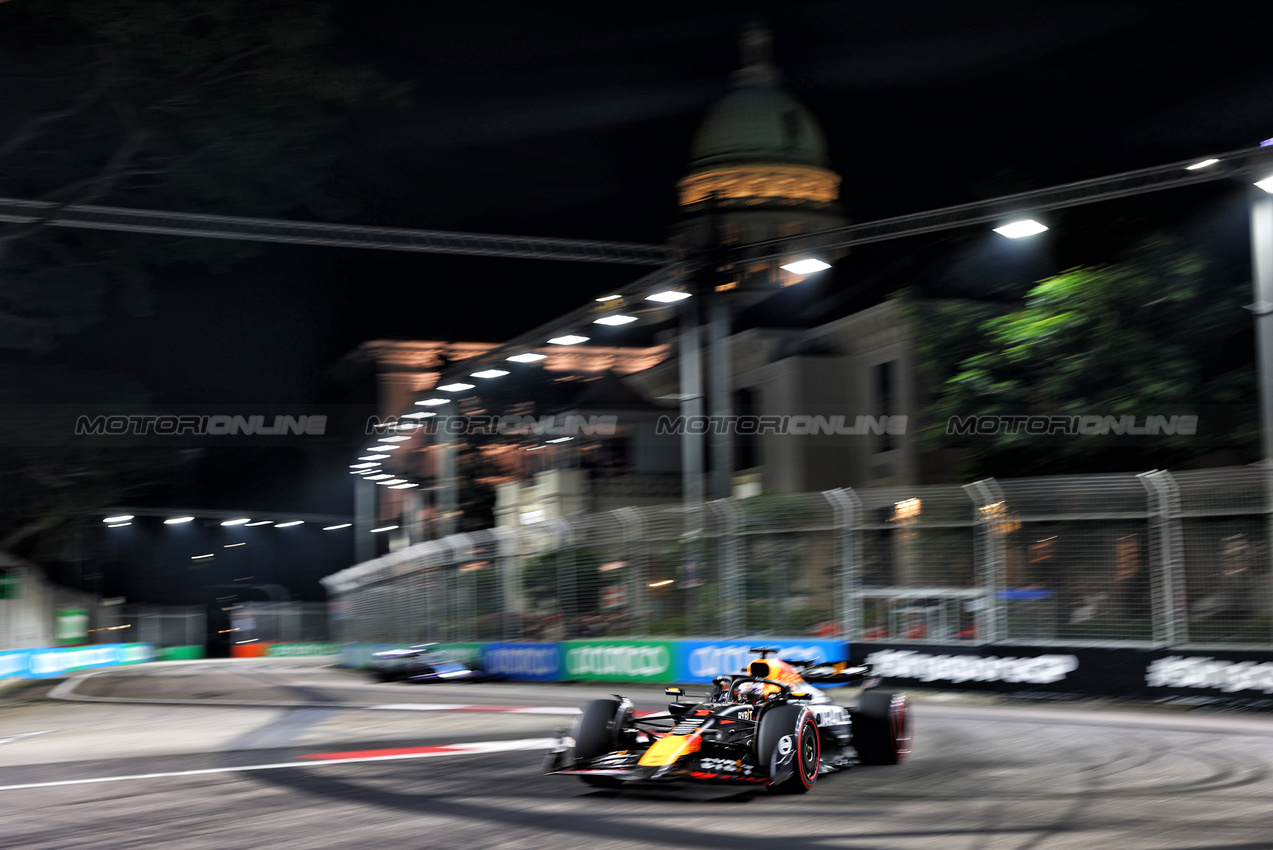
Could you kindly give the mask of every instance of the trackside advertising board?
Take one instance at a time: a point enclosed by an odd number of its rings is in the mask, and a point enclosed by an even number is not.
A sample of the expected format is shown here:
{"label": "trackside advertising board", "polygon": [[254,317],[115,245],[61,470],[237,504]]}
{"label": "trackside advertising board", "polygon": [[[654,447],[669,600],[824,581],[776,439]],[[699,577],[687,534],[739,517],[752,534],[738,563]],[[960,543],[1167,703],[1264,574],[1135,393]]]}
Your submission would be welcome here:
{"label": "trackside advertising board", "polygon": [[569,680],[588,680],[634,682],[671,682],[674,678],[677,642],[641,640],[606,640],[602,641],[571,641],[564,644],[564,670],[562,678]]}
{"label": "trackside advertising board", "polygon": [[740,672],[758,656],[750,652],[750,648],[762,645],[779,648],[777,658],[793,661],[835,662],[848,660],[848,648],[844,641],[754,638],[749,640],[686,640],[677,642],[677,659],[672,680],[682,683],[707,683],[717,676]]}
{"label": "trackside advertising board", "polygon": [[481,656],[481,668],[489,674],[513,680],[530,681],[559,681],[562,677],[562,654],[561,645],[556,643],[508,643],[486,643]]}
{"label": "trackside advertising board", "polygon": [[[372,668],[374,664],[372,656],[377,652],[411,648],[410,644],[324,644],[311,646],[331,647],[331,652],[321,654],[340,654],[340,666],[355,668]],[[431,649],[447,660],[456,661],[471,665],[477,665],[482,656],[484,644],[478,643],[456,643],[452,644],[434,644]],[[287,645],[275,644],[272,649]],[[283,652],[269,654],[296,654]]]}
{"label": "trackside advertising board", "polygon": [[153,660],[155,656],[153,645],[147,644],[104,644],[91,646],[70,648],[44,648],[0,653],[0,679],[11,678],[49,678],[84,669],[140,663]]}
{"label": "trackside advertising board", "polygon": [[340,645],[333,643],[306,642],[308,643],[275,643],[267,644],[265,653],[266,657],[304,657],[336,655],[340,653]]}
{"label": "trackside advertising board", "polygon": [[873,643],[854,645],[855,660],[869,661],[889,684],[1029,693],[1039,695],[1063,694],[1096,695],[1141,699],[1192,698],[1202,701],[1269,702],[1273,695],[1273,652],[1267,650],[1213,649],[1197,650],[1004,645],[965,646]]}

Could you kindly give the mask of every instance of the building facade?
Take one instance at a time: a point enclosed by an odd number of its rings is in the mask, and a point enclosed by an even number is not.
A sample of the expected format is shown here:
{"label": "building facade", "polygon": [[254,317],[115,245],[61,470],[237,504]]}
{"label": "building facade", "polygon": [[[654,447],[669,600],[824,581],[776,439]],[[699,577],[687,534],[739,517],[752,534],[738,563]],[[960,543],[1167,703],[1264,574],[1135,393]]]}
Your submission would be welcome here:
{"label": "building facade", "polygon": [[[733,414],[730,480],[733,495],[911,484],[920,480],[916,414],[920,403],[911,334],[895,305],[883,302],[846,316],[785,328],[774,296],[809,279],[781,268],[785,259],[735,263],[715,270],[710,297],[723,307],[714,312],[717,363],[725,363],[728,404],[714,399],[710,409]],[[532,433],[467,443],[470,462],[459,469],[460,478],[478,477],[495,493],[489,515],[499,527],[545,522],[574,513],[681,501],[683,493],[677,398],[681,396],[680,339],[668,331],[664,344],[646,347],[544,347],[539,386],[525,386],[525,397],[556,393],[555,402],[504,406],[483,400],[461,402],[459,412],[469,414],[525,414],[614,418],[615,429],[554,440]],[[753,24],[741,34],[741,67],[733,75],[729,93],[707,111],[692,141],[687,168],[677,187],[678,209],[669,237],[674,244],[701,250],[792,238],[848,223],[840,203],[841,177],[831,169],[826,139],[814,115],[784,87],[772,59],[769,32]],[[345,359],[373,370],[381,416],[401,416],[434,387],[446,366],[491,350],[489,343],[367,342]],[[397,492],[377,488],[376,522],[400,525],[393,547],[435,536],[438,509],[427,487]],[[412,441],[412,449],[395,457],[393,473],[435,484],[446,471],[439,466],[436,437]],[[852,262],[839,255],[836,273],[843,275]]]}

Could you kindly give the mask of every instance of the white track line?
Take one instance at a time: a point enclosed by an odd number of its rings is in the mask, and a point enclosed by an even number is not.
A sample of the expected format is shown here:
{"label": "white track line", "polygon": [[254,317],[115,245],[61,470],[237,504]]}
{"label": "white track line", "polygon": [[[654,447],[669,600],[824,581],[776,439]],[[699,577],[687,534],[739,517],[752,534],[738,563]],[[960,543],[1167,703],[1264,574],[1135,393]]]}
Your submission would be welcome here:
{"label": "white track line", "polygon": [[411,703],[407,704],[387,704],[362,706],[362,708],[374,710],[409,711],[460,711],[490,713],[507,713],[564,716],[571,716],[580,713],[580,709],[573,707],[511,707],[485,706],[469,704],[442,704]]}
{"label": "white track line", "polygon": [[308,760],[279,763],[203,769],[56,781],[0,786],[0,791],[8,791],[148,779],[193,776],[292,768],[301,769],[318,766],[367,762],[493,753],[500,752],[549,749],[558,742],[554,737],[505,741],[480,742],[445,746],[455,748],[444,752],[415,753],[322,760]]}

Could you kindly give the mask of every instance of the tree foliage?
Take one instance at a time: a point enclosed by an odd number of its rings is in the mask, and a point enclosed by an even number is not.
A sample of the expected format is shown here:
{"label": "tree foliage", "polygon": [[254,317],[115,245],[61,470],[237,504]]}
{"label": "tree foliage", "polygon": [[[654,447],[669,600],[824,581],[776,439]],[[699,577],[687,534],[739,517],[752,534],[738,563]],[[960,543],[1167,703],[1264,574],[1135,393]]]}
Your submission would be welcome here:
{"label": "tree foliage", "polygon": [[[49,202],[57,206],[89,204],[242,215],[332,218],[345,213],[327,176],[338,153],[346,106],[394,100],[398,95],[368,70],[343,64],[332,52],[327,4],[318,0],[271,2],[241,0],[14,0],[0,4],[0,196]],[[223,268],[255,251],[253,243],[57,228],[38,222],[0,224],[0,349],[10,356],[0,367],[0,399],[6,406],[0,426],[0,546],[39,558],[56,558],[59,544],[94,511],[124,502],[135,489],[170,475],[178,453],[113,441],[109,446],[71,440],[72,434],[50,434],[47,404],[108,404],[121,413],[154,413],[145,390],[126,376],[77,373],[41,361],[60,339],[112,314],[145,314],[152,296],[149,281],[157,269],[181,263]]]}
{"label": "tree foliage", "polygon": [[[1008,306],[959,301],[926,302],[909,293],[901,298],[916,325],[923,371],[931,402],[924,416],[924,444],[930,450],[962,445],[961,477],[1141,469],[1189,464],[1223,449],[1233,458],[1245,457],[1256,446],[1255,383],[1252,361],[1249,281],[1161,238],[1146,242],[1123,261],[1102,266],[1074,268],[1036,284],[1020,305]],[[952,437],[946,430],[951,416],[1134,416],[1199,414],[1199,434],[1166,437],[1148,444],[1110,436],[1040,437],[1006,433],[974,439]]]}
{"label": "tree foliage", "polygon": [[[254,2],[250,0],[14,0],[0,8],[0,195],[65,205],[98,204],[246,215],[296,214],[330,219],[342,211],[325,184],[325,174],[337,151],[331,140],[343,125],[340,107],[360,100],[393,96],[370,72],[341,65],[328,52],[327,5],[321,2]],[[225,265],[254,250],[249,243],[65,230],[37,223],[0,226],[0,349],[43,350],[112,309],[138,313],[148,308],[148,276],[157,265],[188,261]]]}

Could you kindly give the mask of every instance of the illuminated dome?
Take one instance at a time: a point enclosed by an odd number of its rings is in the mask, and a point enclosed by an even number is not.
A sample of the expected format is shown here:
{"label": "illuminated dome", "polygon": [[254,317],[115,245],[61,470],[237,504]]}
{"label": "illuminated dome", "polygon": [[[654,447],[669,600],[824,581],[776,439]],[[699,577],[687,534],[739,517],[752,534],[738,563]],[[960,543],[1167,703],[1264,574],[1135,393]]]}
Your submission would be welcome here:
{"label": "illuminated dome", "polygon": [[829,169],[826,138],[812,113],[783,87],[771,59],[769,32],[757,24],[750,24],[741,36],[742,67],[734,75],[732,92],[709,109],[694,138],[686,175],[678,184],[680,206],[688,211],[713,202],[717,208],[744,206],[812,206],[826,208],[837,203],[840,177]]}
{"label": "illuminated dome", "polygon": [[708,111],[693,141],[689,166],[693,170],[737,163],[768,163],[826,167],[828,163],[826,140],[817,122],[809,111],[790,94],[774,82],[742,84]]}

